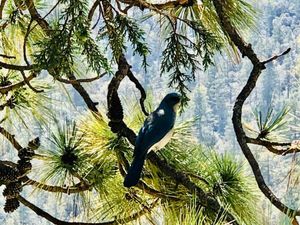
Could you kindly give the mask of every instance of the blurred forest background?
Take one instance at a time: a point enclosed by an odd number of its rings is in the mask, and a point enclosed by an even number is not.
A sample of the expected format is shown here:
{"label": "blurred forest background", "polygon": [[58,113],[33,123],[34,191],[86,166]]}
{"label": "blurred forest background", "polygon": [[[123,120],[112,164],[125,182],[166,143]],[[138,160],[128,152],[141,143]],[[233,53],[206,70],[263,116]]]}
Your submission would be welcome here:
{"label": "blurred forest background", "polygon": [[[248,0],[257,10],[256,29],[243,33],[243,37],[250,42],[258,55],[268,59],[275,52],[280,52],[290,46],[292,50],[288,55],[268,65],[261,77],[256,88],[245,106],[244,117],[248,127],[255,126],[255,110],[260,109],[265,115],[271,106],[275,111],[279,111],[285,106],[289,107],[288,122],[284,130],[279,135],[282,140],[296,140],[300,138],[300,112],[299,108],[300,94],[300,7],[299,0],[262,0],[258,1]],[[248,78],[251,66],[249,62],[237,63],[238,59],[230,57],[224,52],[213,57],[215,66],[210,66],[207,71],[197,71],[196,81],[189,84],[190,93],[187,95],[190,99],[189,104],[183,113],[177,118],[178,122],[196,118],[193,128],[193,133],[199,143],[209,149],[215,149],[219,153],[229,153],[235,156],[237,161],[242,161],[247,166],[244,157],[236,140],[231,120],[233,104],[238,93]],[[294,208],[299,208],[300,204],[299,192],[300,184],[300,172],[299,161],[293,154],[284,157],[274,155],[260,147],[253,147],[254,153],[261,166],[262,171],[267,183],[276,194],[286,203]],[[140,65],[140,58],[132,55],[132,48],[127,53],[127,59],[133,67],[132,69],[152,100],[155,107],[165,95],[173,89],[167,89],[168,77],[160,77],[160,69],[161,55],[164,44],[159,35],[158,25],[149,19],[142,26],[146,33],[146,39],[152,52],[148,58],[149,67],[146,73]],[[54,104],[50,106],[56,111],[57,120],[79,118],[86,109],[85,104],[80,96],[69,86],[57,85],[56,89],[48,93]],[[79,205],[78,195],[70,196],[60,196],[58,205],[54,194],[34,192],[25,189],[30,196],[29,200],[41,206],[53,215],[68,220],[79,214]],[[50,224],[49,222],[38,216],[25,207],[20,207],[13,213],[7,214],[0,210],[0,224]],[[107,76],[86,86],[92,98],[99,100],[99,107],[105,114],[107,87],[111,77]],[[264,224],[289,224],[283,215],[261,195],[259,205],[263,205]],[[41,129],[39,125],[30,125],[28,136],[23,133],[18,133],[18,129],[24,129],[24,125],[15,126],[10,129],[20,141],[28,140],[29,136],[39,136],[45,140],[50,136],[55,123],[47,124],[48,128]],[[119,93],[124,103],[125,112],[134,103],[138,102],[139,94],[130,80],[125,80],[121,85]],[[9,154],[12,158],[17,157],[11,153],[11,147],[3,138],[0,154],[4,159]],[[49,1],[49,5],[44,6],[45,13],[53,4]],[[35,124],[30,121],[23,117],[25,124]],[[5,199],[0,197],[0,205],[5,205]],[[253,176],[249,167],[247,174]],[[142,17],[142,12],[136,12]],[[82,71],[86,68],[77,68]],[[0,192],[4,189],[2,185]]]}

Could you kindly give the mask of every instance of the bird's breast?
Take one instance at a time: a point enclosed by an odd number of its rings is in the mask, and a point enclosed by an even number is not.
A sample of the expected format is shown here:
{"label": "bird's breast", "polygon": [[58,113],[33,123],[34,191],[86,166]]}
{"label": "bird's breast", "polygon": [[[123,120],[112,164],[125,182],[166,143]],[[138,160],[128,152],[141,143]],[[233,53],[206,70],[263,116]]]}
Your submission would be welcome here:
{"label": "bird's breast", "polygon": [[162,139],[151,147],[150,150],[156,151],[162,149],[170,140],[173,134],[173,129],[171,129]]}

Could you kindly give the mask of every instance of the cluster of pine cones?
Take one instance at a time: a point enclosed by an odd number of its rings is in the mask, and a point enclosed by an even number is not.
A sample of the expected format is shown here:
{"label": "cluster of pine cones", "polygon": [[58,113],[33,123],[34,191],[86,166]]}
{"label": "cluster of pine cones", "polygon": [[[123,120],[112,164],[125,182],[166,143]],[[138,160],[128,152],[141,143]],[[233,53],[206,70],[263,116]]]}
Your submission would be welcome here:
{"label": "cluster of pine cones", "polygon": [[17,163],[17,165],[11,162],[5,162],[2,164],[0,164],[0,185],[5,183],[6,187],[3,192],[3,196],[7,199],[4,207],[4,211],[8,213],[12,212],[17,209],[20,205],[18,199],[19,194],[22,190],[22,185],[21,178],[25,175],[31,170],[32,166],[30,162],[34,155],[34,150],[39,147],[39,139],[37,138],[30,142],[27,148],[23,148],[19,150],[18,155],[20,159]]}

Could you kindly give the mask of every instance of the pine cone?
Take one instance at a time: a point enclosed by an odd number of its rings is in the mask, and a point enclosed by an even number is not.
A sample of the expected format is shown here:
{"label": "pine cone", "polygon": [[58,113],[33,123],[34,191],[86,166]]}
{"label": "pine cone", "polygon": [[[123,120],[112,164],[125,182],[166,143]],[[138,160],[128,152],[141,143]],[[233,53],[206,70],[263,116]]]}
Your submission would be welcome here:
{"label": "pine cone", "polygon": [[21,160],[25,160],[28,161],[32,159],[34,155],[34,151],[30,148],[21,148],[23,149],[19,150],[18,155]]}
{"label": "pine cone", "polygon": [[38,149],[40,145],[40,140],[38,136],[37,138],[36,138],[32,140],[28,143],[28,147],[32,149],[33,150],[34,150]]}
{"label": "pine cone", "polygon": [[6,187],[3,192],[3,196],[9,199],[17,197],[22,190],[22,185],[20,181],[16,181],[18,182],[12,182],[6,185]]}
{"label": "pine cone", "polygon": [[4,210],[6,213],[10,213],[16,210],[20,205],[19,201],[15,198],[11,198],[13,199],[6,199],[6,204],[5,202]]}
{"label": "pine cone", "polygon": [[18,163],[17,167],[21,175],[23,175],[29,172],[32,168],[32,165],[29,161],[22,159],[17,161],[19,162]]}
{"label": "pine cone", "polygon": [[0,183],[2,183],[6,184],[13,181],[17,181],[18,173],[17,169],[8,165],[2,164],[0,164]]}

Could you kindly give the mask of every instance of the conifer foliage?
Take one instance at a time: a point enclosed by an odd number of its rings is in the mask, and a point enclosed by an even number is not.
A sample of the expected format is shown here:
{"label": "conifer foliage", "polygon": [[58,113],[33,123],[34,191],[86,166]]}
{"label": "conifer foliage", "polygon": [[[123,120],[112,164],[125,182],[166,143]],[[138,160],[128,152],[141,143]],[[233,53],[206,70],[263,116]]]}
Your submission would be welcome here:
{"label": "conifer foliage", "polygon": [[[141,0],[90,0],[59,0],[55,2],[44,0],[2,0],[0,6],[0,68],[0,132],[3,137],[3,145],[9,149],[3,152],[4,161],[0,161],[0,185],[5,186],[2,194],[5,200],[4,211],[11,214],[22,205],[54,224],[82,224],[126,224],[135,221],[140,224],[150,223],[181,224],[262,224],[259,208],[256,204],[260,195],[253,178],[249,177],[245,171],[245,166],[228,154],[219,155],[213,150],[201,145],[196,141],[193,125],[196,120],[177,122],[171,142],[158,153],[149,152],[140,183],[129,189],[123,187],[123,181],[132,159],[136,133],[155,104],[149,97],[134,72],[133,66],[143,68],[144,76],[151,76],[147,71],[150,64],[151,53],[157,50],[149,48],[150,38],[142,27],[148,23],[157,26],[163,45],[160,64],[160,75],[168,79],[168,85],[183,95],[182,111],[189,106],[189,86],[195,79],[196,72],[212,66],[214,54],[224,51],[239,59],[239,52],[250,59],[256,69],[250,77],[264,69],[265,64],[287,53],[282,54],[263,62],[259,61],[250,44],[246,45],[240,34],[247,28],[252,28],[256,14],[252,6],[243,0],[190,0],[172,0],[159,3]],[[242,142],[262,145],[273,150],[279,146],[286,146],[285,152],[298,152],[287,143],[271,142],[272,134],[285,124],[284,118],[289,112],[286,108],[276,116],[270,111],[264,120],[257,112],[258,137],[245,136],[238,113],[236,135],[245,155],[250,154]],[[35,199],[55,193],[57,201],[67,198],[73,198],[73,217],[60,218],[60,213],[47,212],[38,201],[33,203],[27,199],[32,191]],[[142,96],[138,101],[131,96],[124,96],[119,88],[127,76]],[[271,202],[292,219],[299,214],[281,203],[272,193],[267,196]],[[56,212],[61,210],[70,211],[70,205],[64,209],[55,201],[51,201]],[[96,90],[106,93],[106,100],[100,98]],[[137,60],[139,65],[130,65],[130,56]],[[246,99],[247,95],[242,93],[239,100],[237,104]],[[80,97],[81,107],[73,102]],[[251,92],[251,86],[243,89]],[[253,161],[249,160],[250,165],[253,170]],[[98,102],[105,102],[106,107]],[[236,110],[243,106],[237,105]]]}

